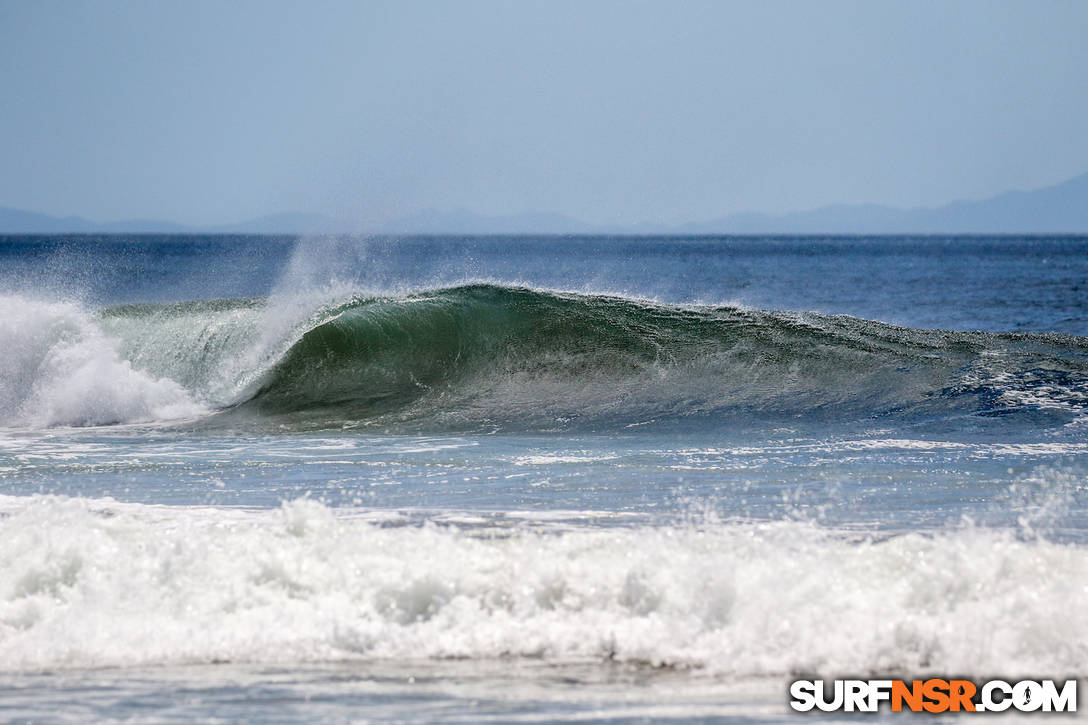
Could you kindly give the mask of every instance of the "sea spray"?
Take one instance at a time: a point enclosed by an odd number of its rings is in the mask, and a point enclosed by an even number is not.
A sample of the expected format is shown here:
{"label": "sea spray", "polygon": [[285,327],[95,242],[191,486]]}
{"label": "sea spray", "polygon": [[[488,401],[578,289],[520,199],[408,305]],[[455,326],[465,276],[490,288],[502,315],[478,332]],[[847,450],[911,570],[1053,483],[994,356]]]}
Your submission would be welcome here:
{"label": "sea spray", "polygon": [[735,676],[786,675],[792,672],[863,675],[940,671],[966,675],[1088,671],[1088,621],[1067,614],[1088,608],[1088,549],[971,527],[874,539],[799,522],[718,522],[609,528],[586,526],[551,528],[545,519],[512,530],[430,524],[391,526],[360,520],[355,509],[329,509],[305,498],[271,511],[151,507],[104,500],[0,496],[5,535],[0,541],[0,671],[232,662],[262,663],[435,658],[542,658],[553,661],[616,661],[697,669]]}
{"label": "sea spray", "polygon": [[[192,413],[186,403],[226,412],[229,425],[272,424],[306,428],[364,425],[421,430],[608,430],[642,424],[738,428],[755,421],[810,420],[845,423],[875,419],[927,422],[969,418],[979,427],[999,428],[1029,417],[1039,426],[1055,428],[1077,422],[1088,405],[1088,342],[1083,338],[1049,334],[999,334],[918,330],[841,316],[770,312],[732,307],[672,306],[624,298],[479,284],[394,295],[367,296],[336,284],[318,290],[306,285],[271,298],[118,306],[95,312],[8,297],[16,314],[5,324],[16,374],[5,379],[7,417],[33,425],[92,424],[163,419]],[[55,412],[29,418],[21,398],[63,376],[70,380],[66,392],[42,392]],[[144,390],[134,398],[146,402],[125,407],[103,390],[116,375],[118,390]],[[103,398],[102,415],[91,414],[76,401]],[[30,323],[31,309],[49,320]]]}
{"label": "sea spray", "polygon": [[85,426],[194,417],[205,411],[182,386],[172,380],[144,372],[120,355],[118,342],[106,336],[91,315],[71,302],[43,302],[24,297],[2,296],[0,302],[0,366],[0,426],[16,427]]}

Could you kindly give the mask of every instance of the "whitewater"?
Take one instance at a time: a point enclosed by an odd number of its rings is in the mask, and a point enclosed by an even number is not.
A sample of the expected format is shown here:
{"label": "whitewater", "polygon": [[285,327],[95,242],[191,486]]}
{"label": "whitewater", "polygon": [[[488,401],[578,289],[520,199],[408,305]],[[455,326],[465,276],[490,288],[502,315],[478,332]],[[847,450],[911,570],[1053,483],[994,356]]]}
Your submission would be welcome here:
{"label": "whitewater", "polygon": [[759,238],[341,237],[0,237],[0,704],[18,720],[174,722],[194,719],[472,721],[792,719],[784,692],[795,676],[1083,677],[1088,669],[1088,556],[1088,239],[1081,237]]}

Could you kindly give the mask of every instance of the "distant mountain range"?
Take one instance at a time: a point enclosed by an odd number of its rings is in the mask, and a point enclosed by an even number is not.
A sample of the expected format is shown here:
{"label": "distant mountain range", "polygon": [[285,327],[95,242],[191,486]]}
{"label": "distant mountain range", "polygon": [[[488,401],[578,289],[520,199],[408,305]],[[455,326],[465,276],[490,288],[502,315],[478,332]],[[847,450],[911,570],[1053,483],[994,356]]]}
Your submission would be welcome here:
{"label": "distant mountain range", "polygon": [[740,213],[702,222],[677,225],[593,225],[553,213],[526,213],[502,216],[482,216],[466,210],[417,212],[375,229],[361,229],[351,223],[318,214],[290,213],[278,214],[229,225],[198,227],[163,221],[139,219],[110,222],[98,222],[74,216],[59,217],[0,207],[0,233],[12,234],[113,233],[205,233],[324,234],[347,233],[408,234],[667,234],[878,234],[1007,233],[1088,233],[1088,173],[1056,185],[1032,191],[1012,191],[981,201],[958,201],[934,208],[904,209],[869,204],[825,206],[814,210],[775,215],[756,213]]}
{"label": "distant mountain range", "polygon": [[1032,191],[1011,191],[980,201],[958,201],[934,208],[904,209],[875,205],[833,205],[805,212],[776,215],[749,213],[735,214],[718,220],[682,226],[682,232],[711,233],[720,230],[730,233],[848,233],[865,234],[910,233],[1088,233],[1088,172],[1056,185]]}

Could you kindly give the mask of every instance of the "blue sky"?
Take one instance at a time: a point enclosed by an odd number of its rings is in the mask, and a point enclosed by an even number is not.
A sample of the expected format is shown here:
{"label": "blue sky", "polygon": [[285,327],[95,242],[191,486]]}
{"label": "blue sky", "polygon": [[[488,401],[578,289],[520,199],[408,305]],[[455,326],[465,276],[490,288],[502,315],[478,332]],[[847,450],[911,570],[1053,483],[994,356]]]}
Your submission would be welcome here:
{"label": "blue sky", "polygon": [[1088,170],[1088,42],[1088,2],[281,2],[0,2],[0,205],[103,220],[146,216],[194,224],[216,224],[285,211],[321,212],[371,226],[420,209],[466,208],[485,215],[550,210],[595,223],[679,222],[707,219],[742,210],[781,212],[840,202],[918,206],[1048,185]]}

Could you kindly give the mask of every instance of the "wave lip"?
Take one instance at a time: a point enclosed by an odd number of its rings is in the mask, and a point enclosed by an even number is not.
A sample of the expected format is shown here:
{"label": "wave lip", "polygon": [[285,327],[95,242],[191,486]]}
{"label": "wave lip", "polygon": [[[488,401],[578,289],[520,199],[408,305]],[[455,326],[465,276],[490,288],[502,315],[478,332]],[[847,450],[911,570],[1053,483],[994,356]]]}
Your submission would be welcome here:
{"label": "wave lip", "polygon": [[0,497],[6,534],[0,545],[0,671],[29,671],[62,668],[234,662],[250,663],[525,657],[557,661],[617,661],[699,669],[736,676],[940,671],[976,675],[1088,671],[1088,622],[1066,614],[1088,607],[1088,552],[1083,547],[1016,538],[1005,532],[969,528],[880,539],[842,534],[805,523],[719,523],[621,528],[570,527],[552,532],[538,522],[494,535],[486,529],[424,526],[381,526],[304,499],[267,512],[212,509],[166,509],[108,500]]}
{"label": "wave lip", "polygon": [[207,425],[313,428],[367,426],[392,430],[619,430],[646,425],[744,426],[762,421],[856,422],[877,418],[893,424],[972,419],[972,425],[1023,425],[1037,429],[1055,428],[1082,419],[1088,407],[1088,339],[1064,335],[999,334],[918,330],[842,316],[770,312],[733,307],[665,305],[613,296],[561,293],[484,283],[396,296],[314,298],[305,300],[220,300],[164,305],[129,305],[88,313],[70,305],[16,300],[16,322],[0,328],[1,353],[14,357],[0,386],[0,418],[18,425],[83,425],[178,418],[215,410]]}
{"label": "wave lip", "polygon": [[732,307],[672,306],[624,298],[476,284],[395,298],[354,299],[329,311],[329,318],[307,329],[268,372],[258,390],[239,409],[267,417],[294,416],[296,421],[354,421],[369,425],[546,430],[568,428],[614,430],[633,425],[691,421],[701,425],[737,425],[755,419],[855,420],[874,417],[930,418],[1047,409],[1048,424],[1067,424],[1088,406],[1088,340],[1056,335],[1013,335],[917,330],[841,316],[769,312]]}

